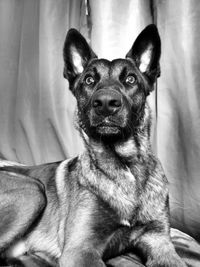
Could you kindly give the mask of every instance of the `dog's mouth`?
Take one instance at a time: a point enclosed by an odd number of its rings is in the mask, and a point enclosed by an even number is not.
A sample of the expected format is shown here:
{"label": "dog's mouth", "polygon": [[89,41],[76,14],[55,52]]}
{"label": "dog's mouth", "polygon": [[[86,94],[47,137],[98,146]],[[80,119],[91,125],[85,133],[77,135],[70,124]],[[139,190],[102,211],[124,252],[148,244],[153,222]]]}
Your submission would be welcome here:
{"label": "dog's mouth", "polygon": [[113,115],[107,116],[102,116],[95,113],[93,109],[91,109],[88,113],[87,111],[82,115],[86,117],[82,117],[81,121],[85,123],[82,123],[82,124],[87,135],[96,140],[106,142],[108,141],[112,143],[122,139],[126,138],[127,134],[129,135],[128,129],[131,127],[128,127],[130,118],[129,117],[130,113],[128,113],[127,109],[123,109],[119,112]]}
{"label": "dog's mouth", "polygon": [[97,125],[96,128],[96,132],[100,134],[101,135],[116,135],[120,133],[120,127],[116,125],[112,125],[111,123],[111,125],[107,124],[99,124],[101,125]]}
{"label": "dog's mouth", "polygon": [[111,136],[115,137],[121,135],[122,128],[119,122],[118,120],[118,122],[112,118],[107,117],[102,120],[97,122],[96,122],[95,126],[93,123],[93,128],[98,136],[103,137],[111,137]]}

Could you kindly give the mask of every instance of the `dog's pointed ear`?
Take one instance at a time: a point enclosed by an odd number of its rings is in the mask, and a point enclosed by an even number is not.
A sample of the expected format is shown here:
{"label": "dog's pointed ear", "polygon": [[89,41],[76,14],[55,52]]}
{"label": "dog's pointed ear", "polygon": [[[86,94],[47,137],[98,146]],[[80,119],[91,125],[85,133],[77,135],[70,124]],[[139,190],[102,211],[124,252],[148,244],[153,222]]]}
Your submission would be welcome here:
{"label": "dog's pointed ear", "polygon": [[64,73],[63,73],[65,78],[68,79],[69,83],[72,83],[77,76],[77,75],[81,74],[89,61],[93,58],[97,58],[97,57],[88,44],[85,38],[75,29],[70,29],[67,34],[65,41],[63,50],[64,64]]}
{"label": "dog's pointed ear", "polygon": [[160,76],[160,67],[159,62],[161,51],[161,43],[159,34],[157,28],[154,24],[150,24],[141,32],[134,43],[132,47],[126,56],[126,58],[130,58],[134,60],[137,66],[141,72],[146,74],[149,79],[151,83],[154,83],[156,78]]}

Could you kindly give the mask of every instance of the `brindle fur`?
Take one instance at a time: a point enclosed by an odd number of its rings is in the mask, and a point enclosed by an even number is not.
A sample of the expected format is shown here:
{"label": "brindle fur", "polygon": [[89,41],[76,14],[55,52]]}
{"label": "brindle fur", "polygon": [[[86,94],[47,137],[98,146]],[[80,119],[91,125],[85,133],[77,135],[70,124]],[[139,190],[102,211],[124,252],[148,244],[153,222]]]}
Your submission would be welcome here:
{"label": "brindle fur", "polygon": [[[169,236],[169,213],[167,180],[164,174],[160,163],[153,153],[150,144],[150,129],[151,117],[146,98],[153,88],[153,84],[159,73],[160,39],[155,25],[149,25],[139,36],[125,59],[118,59],[111,61],[103,59],[98,59],[85,40],[76,30],[70,30],[66,38],[64,49],[64,59],[65,63],[64,76],[68,79],[70,88],[77,100],[77,117],[78,127],[85,144],[85,150],[78,157],[61,162],[48,164],[32,167],[16,166],[2,167],[0,182],[0,218],[0,248],[4,257],[8,259],[14,257],[26,266],[36,266],[103,267],[108,259],[128,251],[139,251],[143,261],[147,267],[182,267],[186,266],[176,253]],[[99,98],[102,103],[108,99],[114,100],[111,106],[102,108]],[[136,79],[134,83],[127,82],[128,75]],[[86,81],[87,77],[92,78],[92,83]],[[15,252],[21,246],[20,253]],[[36,265],[29,265],[32,261]]]}

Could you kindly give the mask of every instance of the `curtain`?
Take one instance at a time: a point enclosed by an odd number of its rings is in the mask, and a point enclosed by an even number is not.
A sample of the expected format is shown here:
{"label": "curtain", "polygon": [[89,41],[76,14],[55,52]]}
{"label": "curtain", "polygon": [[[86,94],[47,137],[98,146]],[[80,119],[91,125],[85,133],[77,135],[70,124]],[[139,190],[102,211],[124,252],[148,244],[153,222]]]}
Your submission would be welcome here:
{"label": "curtain", "polygon": [[0,0],[0,101],[0,150],[2,157],[27,164],[34,164],[59,160],[76,154],[80,151],[82,144],[78,134],[73,125],[75,101],[68,89],[68,85],[62,74],[63,70],[62,49],[67,30],[71,27],[79,29],[82,33],[87,34],[87,23],[86,19],[84,1],[78,0],[69,1],[63,0]]}
{"label": "curtain", "polygon": [[200,39],[200,33],[199,29],[200,25],[200,2],[197,0],[185,1],[181,0],[175,1],[165,1],[157,0],[157,21],[162,40],[161,77],[158,81],[158,98],[157,147],[158,155],[164,167],[167,176],[170,182],[170,190],[172,222],[174,226],[187,232],[200,240],[200,229],[199,225],[200,219],[200,78],[199,74],[200,70],[200,47],[199,43]]}
{"label": "curtain", "polygon": [[199,88],[200,80],[200,56],[199,49],[200,4],[198,0],[179,1],[167,0],[84,0],[0,0],[0,128],[0,152],[5,159],[14,160],[28,164],[34,164],[58,160],[75,155],[82,150],[82,143],[78,134],[74,127],[74,115],[75,101],[68,89],[68,85],[62,76],[63,67],[62,54],[62,48],[66,32],[71,26],[80,30],[91,43],[94,50],[99,56],[111,59],[125,56],[139,32],[147,25],[153,22],[157,24],[162,39],[161,76],[158,80],[157,88],[148,99],[153,112],[153,122],[152,141],[154,150],[160,159],[169,181],[170,189],[170,203],[172,218],[172,226],[179,228],[200,240],[200,230],[199,226],[200,216],[200,141],[200,92]]}

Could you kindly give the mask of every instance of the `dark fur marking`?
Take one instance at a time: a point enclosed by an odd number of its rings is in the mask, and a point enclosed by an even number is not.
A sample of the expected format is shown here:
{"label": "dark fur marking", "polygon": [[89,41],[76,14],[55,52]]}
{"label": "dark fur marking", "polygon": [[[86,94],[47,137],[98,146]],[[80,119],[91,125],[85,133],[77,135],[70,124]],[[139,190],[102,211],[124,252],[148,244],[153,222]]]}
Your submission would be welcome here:
{"label": "dark fur marking", "polygon": [[124,67],[121,72],[119,76],[119,80],[123,83],[124,83],[125,79],[127,76],[128,70],[127,72],[127,67]]}
{"label": "dark fur marking", "polygon": [[78,162],[78,157],[73,158],[69,163],[68,168],[69,173],[70,172],[73,172],[76,168],[77,160]]}

